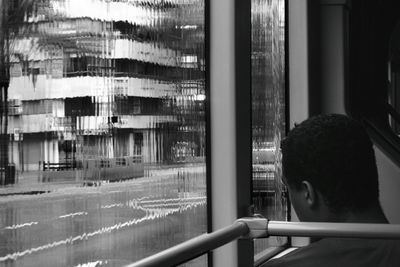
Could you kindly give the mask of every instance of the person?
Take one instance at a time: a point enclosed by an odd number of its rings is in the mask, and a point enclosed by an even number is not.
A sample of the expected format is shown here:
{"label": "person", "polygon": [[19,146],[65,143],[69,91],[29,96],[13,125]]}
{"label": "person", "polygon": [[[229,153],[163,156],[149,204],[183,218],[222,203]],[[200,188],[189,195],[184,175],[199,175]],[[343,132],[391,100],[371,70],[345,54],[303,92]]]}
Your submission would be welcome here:
{"label": "person", "polygon": [[[360,123],[353,119],[344,115],[334,114],[313,116],[296,126],[281,143],[283,180],[287,187],[291,201],[300,221],[311,222],[381,223],[388,223],[379,202],[378,177],[377,167],[372,143],[366,131]],[[319,240],[279,258],[269,261],[265,266],[271,267],[324,266],[356,267],[377,266],[400,266],[400,241],[394,240],[344,238],[323,238]]]}

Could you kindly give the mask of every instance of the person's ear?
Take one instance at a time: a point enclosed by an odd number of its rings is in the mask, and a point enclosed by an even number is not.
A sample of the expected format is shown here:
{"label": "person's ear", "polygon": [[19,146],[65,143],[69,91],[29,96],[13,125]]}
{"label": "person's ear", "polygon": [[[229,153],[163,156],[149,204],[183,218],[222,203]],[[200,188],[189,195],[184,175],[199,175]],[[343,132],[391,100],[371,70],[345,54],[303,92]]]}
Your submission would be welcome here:
{"label": "person's ear", "polygon": [[307,205],[312,208],[313,207],[317,204],[317,195],[312,185],[312,184],[307,181],[302,181],[301,186],[302,190],[302,194]]}

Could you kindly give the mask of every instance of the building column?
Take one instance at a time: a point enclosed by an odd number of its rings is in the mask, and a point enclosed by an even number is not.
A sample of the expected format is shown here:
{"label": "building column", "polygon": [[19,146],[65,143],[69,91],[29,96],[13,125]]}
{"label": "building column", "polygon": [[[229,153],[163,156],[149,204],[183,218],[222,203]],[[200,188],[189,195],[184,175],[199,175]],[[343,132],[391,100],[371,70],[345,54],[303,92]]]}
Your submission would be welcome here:
{"label": "building column", "polygon": [[131,157],[134,155],[134,145],[135,147],[134,133],[129,133],[128,142],[128,156]]}

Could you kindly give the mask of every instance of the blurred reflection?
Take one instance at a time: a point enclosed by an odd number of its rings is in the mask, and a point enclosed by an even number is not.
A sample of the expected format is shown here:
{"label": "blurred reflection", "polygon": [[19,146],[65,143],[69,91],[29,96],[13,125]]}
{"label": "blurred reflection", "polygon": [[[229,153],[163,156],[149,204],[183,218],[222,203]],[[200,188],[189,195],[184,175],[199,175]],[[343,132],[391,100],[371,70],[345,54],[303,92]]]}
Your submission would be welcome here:
{"label": "blurred reflection", "polygon": [[204,3],[200,0],[149,1],[59,0],[43,0],[39,1],[19,0],[10,1],[0,0],[0,81],[1,91],[0,98],[0,239],[0,263],[18,264],[85,266],[119,265],[139,259],[206,231],[205,138],[204,103],[205,99],[204,67]]}
{"label": "blurred reflection", "polygon": [[[260,0],[252,0],[252,79],[252,122],[253,144],[253,203],[256,211],[269,219],[278,220],[287,220],[287,202],[284,192],[284,187],[281,181],[281,163],[279,149],[281,136],[285,134],[285,58],[284,35],[285,31],[284,0],[274,0],[270,1]],[[269,246],[280,246],[286,242],[286,238],[270,238],[255,241],[255,254]]]}

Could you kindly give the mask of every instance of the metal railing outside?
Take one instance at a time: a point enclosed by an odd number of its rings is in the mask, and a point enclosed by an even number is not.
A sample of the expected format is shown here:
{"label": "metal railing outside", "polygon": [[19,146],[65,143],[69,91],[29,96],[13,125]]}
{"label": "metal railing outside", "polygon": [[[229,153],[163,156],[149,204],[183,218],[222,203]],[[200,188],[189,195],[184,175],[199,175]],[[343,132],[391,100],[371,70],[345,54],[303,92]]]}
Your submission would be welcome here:
{"label": "metal railing outside", "polygon": [[130,267],[174,266],[188,261],[239,238],[263,238],[271,236],[291,236],[314,237],[330,237],[353,238],[386,239],[400,239],[400,225],[386,224],[344,223],[297,222],[275,221],[269,221],[268,219],[255,217],[240,218],[231,225],[214,232],[208,234],[204,234],[175,246],[156,254],[127,266]]}

